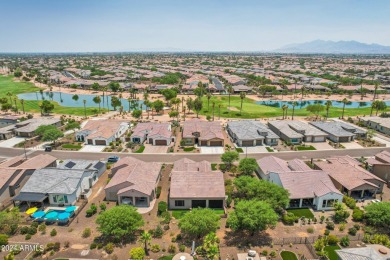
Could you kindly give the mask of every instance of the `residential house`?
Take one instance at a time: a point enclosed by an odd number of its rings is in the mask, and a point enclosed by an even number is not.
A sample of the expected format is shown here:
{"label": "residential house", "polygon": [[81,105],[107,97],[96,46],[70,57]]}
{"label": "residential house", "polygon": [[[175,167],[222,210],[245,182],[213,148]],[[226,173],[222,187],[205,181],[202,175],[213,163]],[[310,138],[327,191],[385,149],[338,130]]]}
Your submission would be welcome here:
{"label": "residential house", "polygon": [[171,124],[167,123],[157,123],[149,122],[147,123],[138,123],[133,130],[131,137],[131,141],[134,143],[138,143],[142,144],[146,139],[148,143],[154,145],[169,145],[176,140],[172,133],[171,128]]}
{"label": "residential house", "polygon": [[233,142],[242,147],[262,145],[278,145],[279,136],[277,135],[264,124],[259,121],[251,120],[241,120],[239,121],[232,121],[227,123],[226,129],[231,138]]}
{"label": "residential house", "polygon": [[193,119],[184,122],[183,126],[182,139],[185,145],[193,145],[197,144],[199,146],[224,146],[224,137],[221,125],[221,123],[217,121],[211,121],[213,122],[198,120],[200,119]]}
{"label": "residential house", "polygon": [[372,117],[360,117],[359,120],[363,125],[367,127],[375,130],[384,134],[389,135],[390,135],[390,118]]}
{"label": "residential house", "polygon": [[390,249],[382,245],[376,244],[367,244],[363,247],[353,248],[344,248],[336,250],[335,251],[337,255],[339,260],[388,260],[389,258],[390,253]]}
{"label": "residential house", "polygon": [[116,201],[120,204],[126,204],[138,207],[149,207],[156,197],[156,191],[161,175],[161,163],[153,162],[146,162],[130,157],[126,157],[119,160],[112,169],[110,182],[106,185],[105,189],[106,199],[112,201]]}
{"label": "residential house", "polygon": [[84,140],[87,144],[94,145],[102,145],[106,146],[115,141],[119,138],[127,131],[129,127],[129,123],[124,121],[109,119],[103,120],[91,120],[86,123],[85,126],[80,129],[75,135],[75,139],[80,142],[84,142]]}
{"label": "residential house", "polygon": [[315,127],[328,134],[327,138],[333,142],[339,143],[340,142],[348,142],[352,141],[356,138],[365,138],[366,136],[366,131],[354,126],[353,125],[338,121],[328,121],[330,122],[322,121],[315,121],[313,122],[309,122],[311,125]]}
{"label": "residential house", "polygon": [[347,155],[348,156],[337,156],[329,158],[324,161],[314,161],[315,168],[325,171],[331,178],[333,182],[337,189],[344,193],[348,194],[350,196],[362,198],[367,197],[372,197],[373,195],[381,193],[385,182],[380,178],[369,172],[361,167],[359,162],[353,158]]}
{"label": "residential house", "polygon": [[61,125],[61,120],[58,118],[31,118],[33,119],[28,119],[24,121],[19,122],[14,125],[16,127],[12,130],[16,136],[27,137],[31,137],[35,136],[35,132],[38,128],[39,126],[46,125],[52,125],[56,127],[60,127]]}
{"label": "residential house", "polygon": [[88,170],[93,170],[97,172],[97,174],[93,176],[95,177],[94,181],[98,181],[96,180],[107,170],[107,166],[105,162],[104,161],[94,160],[82,160],[69,159],[61,161],[57,164],[57,168],[62,169],[67,169]]}
{"label": "residential house", "polygon": [[22,116],[14,115],[8,115],[0,117],[0,128],[15,124],[19,121]]}
{"label": "residential house", "polygon": [[196,162],[186,158],[180,160],[175,162],[170,177],[171,180],[169,194],[169,208],[172,209],[206,208],[215,208],[222,209],[225,205],[225,197],[226,199],[223,173],[220,171],[212,171],[210,162],[206,161]]}
{"label": "residential house", "polygon": [[389,183],[390,179],[390,152],[386,151],[383,151],[377,154],[376,154],[374,158],[371,158],[367,159],[366,163],[369,168],[371,173],[380,178],[386,182]]}
{"label": "residential house", "polygon": [[325,132],[321,131],[314,127],[304,122],[295,120],[274,120],[268,122],[269,128],[278,135],[279,135],[281,139],[288,143],[296,144],[300,144],[302,142],[325,142],[327,135]]}

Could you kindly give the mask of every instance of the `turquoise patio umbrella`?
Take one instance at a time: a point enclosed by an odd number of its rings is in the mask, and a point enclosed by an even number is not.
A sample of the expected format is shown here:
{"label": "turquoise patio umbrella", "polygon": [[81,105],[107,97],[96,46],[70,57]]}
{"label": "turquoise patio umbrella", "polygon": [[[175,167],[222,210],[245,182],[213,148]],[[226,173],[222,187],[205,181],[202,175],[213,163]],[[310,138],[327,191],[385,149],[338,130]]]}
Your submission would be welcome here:
{"label": "turquoise patio umbrella", "polygon": [[70,215],[70,213],[68,212],[64,212],[59,214],[58,215],[58,219],[61,220],[65,220],[69,219]]}
{"label": "turquoise patio umbrella", "polygon": [[45,215],[46,220],[47,219],[51,219],[52,220],[57,218],[58,214],[58,213],[54,211],[51,211]]}
{"label": "turquoise patio umbrella", "polygon": [[65,211],[66,212],[70,213],[75,211],[76,210],[76,206],[70,206],[66,208]]}
{"label": "turquoise patio umbrella", "polygon": [[37,211],[34,213],[32,215],[33,218],[42,218],[46,213],[45,212],[41,210],[42,211]]}

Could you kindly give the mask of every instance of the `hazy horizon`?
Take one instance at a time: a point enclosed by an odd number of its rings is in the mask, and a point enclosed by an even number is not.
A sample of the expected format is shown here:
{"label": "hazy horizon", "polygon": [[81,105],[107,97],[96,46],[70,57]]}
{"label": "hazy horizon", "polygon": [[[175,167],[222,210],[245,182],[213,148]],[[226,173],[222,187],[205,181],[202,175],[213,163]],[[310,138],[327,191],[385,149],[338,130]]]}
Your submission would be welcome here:
{"label": "hazy horizon", "polygon": [[75,1],[77,0],[59,1],[39,0],[33,1],[23,0],[7,1],[2,1],[2,21],[0,25],[3,36],[0,42],[0,53],[47,53],[124,52],[212,52],[261,52],[270,51],[289,44],[306,42],[317,40],[348,41],[352,40],[370,44],[374,43],[390,47],[390,37],[384,33],[390,25],[390,19],[387,19],[387,12],[390,8],[390,2],[385,0],[371,1],[355,0],[301,1],[276,0],[271,2],[250,0],[236,1],[231,0],[193,1],[168,0],[164,1],[151,0],[139,1],[113,0],[114,1],[92,0]]}

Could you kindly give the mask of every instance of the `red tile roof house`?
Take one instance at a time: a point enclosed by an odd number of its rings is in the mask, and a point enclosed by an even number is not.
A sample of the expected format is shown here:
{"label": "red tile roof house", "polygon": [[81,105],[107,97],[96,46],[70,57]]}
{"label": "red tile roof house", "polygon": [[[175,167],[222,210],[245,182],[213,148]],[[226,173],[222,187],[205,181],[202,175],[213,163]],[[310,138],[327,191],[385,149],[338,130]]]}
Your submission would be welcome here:
{"label": "red tile roof house", "polygon": [[176,140],[172,133],[171,128],[171,124],[167,123],[155,123],[149,122],[147,123],[138,123],[133,130],[131,137],[131,141],[134,143],[142,143],[146,140],[149,144],[156,145],[169,145]]}
{"label": "red tile roof house", "polygon": [[156,196],[156,191],[158,183],[161,177],[161,163],[153,162],[146,162],[130,157],[126,157],[119,160],[114,166],[111,171],[111,179],[105,188],[106,199],[112,201],[116,201],[120,204],[125,204],[132,205],[136,207],[149,207]]}
{"label": "red tile roof house", "polygon": [[175,162],[170,176],[171,180],[169,195],[169,209],[175,209],[206,208],[223,209],[225,206],[225,200],[226,198],[223,173],[219,171],[212,171],[210,162],[206,161],[196,162],[186,158],[184,158]]}
{"label": "red tile roof house", "polygon": [[221,125],[221,123],[217,121],[211,122],[206,121],[202,121],[198,119],[192,119],[194,120],[185,121],[183,125],[182,139],[185,145],[193,145],[197,144],[199,146],[224,146],[224,137]]}
{"label": "red tile roof house", "polygon": [[7,204],[13,196],[17,195],[20,189],[36,169],[48,167],[56,167],[56,158],[50,155],[46,154],[42,154],[25,160],[25,157],[21,156],[15,157],[0,164],[0,206]]}
{"label": "red tile roof house", "polygon": [[320,169],[328,173],[337,189],[344,193],[348,194],[349,196],[361,198],[370,198],[375,195],[382,192],[385,181],[371,173],[361,167],[359,162],[353,158],[347,155],[348,156],[340,156],[329,158],[325,161],[314,161],[315,168]]}
{"label": "red tile roof house", "polygon": [[92,120],[88,121],[86,125],[75,134],[75,139],[81,142],[86,141],[87,144],[94,145],[103,145],[107,146],[112,142],[117,140],[119,138],[128,130],[129,126],[128,122],[117,120],[107,119],[105,120]]}
{"label": "red tile roof house", "polygon": [[276,184],[286,189],[290,194],[289,198],[290,198],[289,208],[297,208],[312,207],[316,210],[329,210],[333,208],[333,205],[336,201],[341,202],[344,195],[336,188],[331,179],[326,172],[319,170],[313,170],[301,160],[295,159],[288,162],[273,156],[268,156],[261,159],[257,160],[259,167],[258,173],[263,179]]}
{"label": "red tile roof house", "polygon": [[381,153],[376,154],[374,158],[371,158],[367,159],[366,163],[368,164],[370,171],[371,172],[376,176],[388,183],[390,182],[390,152],[386,151],[379,152]]}

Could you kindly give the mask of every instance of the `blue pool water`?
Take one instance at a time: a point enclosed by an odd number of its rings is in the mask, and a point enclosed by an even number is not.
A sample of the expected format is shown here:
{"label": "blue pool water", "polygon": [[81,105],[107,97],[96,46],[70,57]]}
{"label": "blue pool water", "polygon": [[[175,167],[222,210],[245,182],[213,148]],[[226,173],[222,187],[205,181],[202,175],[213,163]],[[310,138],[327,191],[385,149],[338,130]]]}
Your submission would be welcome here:
{"label": "blue pool water", "polygon": [[[292,108],[293,101],[284,101],[271,100],[267,101],[257,101],[256,104],[269,106],[273,107],[280,108],[284,105],[286,105],[290,108]],[[297,100],[298,105],[294,109],[299,109],[307,107],[309,105],[314,104],[318,104],[325,105],[328,100],[302,100],[304,101]],[[358,108],[371,107],[372,101],[364,102],[351,101],[351,102],[345,105],[345,108]],[[342,108],[344,104],[340,101],[332,101],[332,107]],[[386,101],[384,102],[388,105],[386,106],[390,106],[390,101]]]}
{"label": "blue pool water", "polygon": [[[86,101],[86,107],[94,107],[98,108],[100,106],[94,102],[93,103],[93,98],[97,95],[83,94],[77,94],[79,98],[77,101],[73,100],[72,98],[74,94],[71,94],[59,92],[43,92],[42,94],[39,92],[33,92],[20,94],[18,96],[19,99],[30,100],[46,100],[58,102],[61,106],[68,107],[84,107],[83,99],[87,100]],[[109,107],[112,111],[111,100],[111,96],[104,95],[104,100],[102,95],[100,95],[101,99],[101,105],[100,103],[101,108],[105,108]],[[129,110],[129,103],[127,99],[121,98],[121,102],[125,112]],[[138,108],[144,101],[138,101]],[[142,109],[145,109],[145,106],[143,104]]]}

